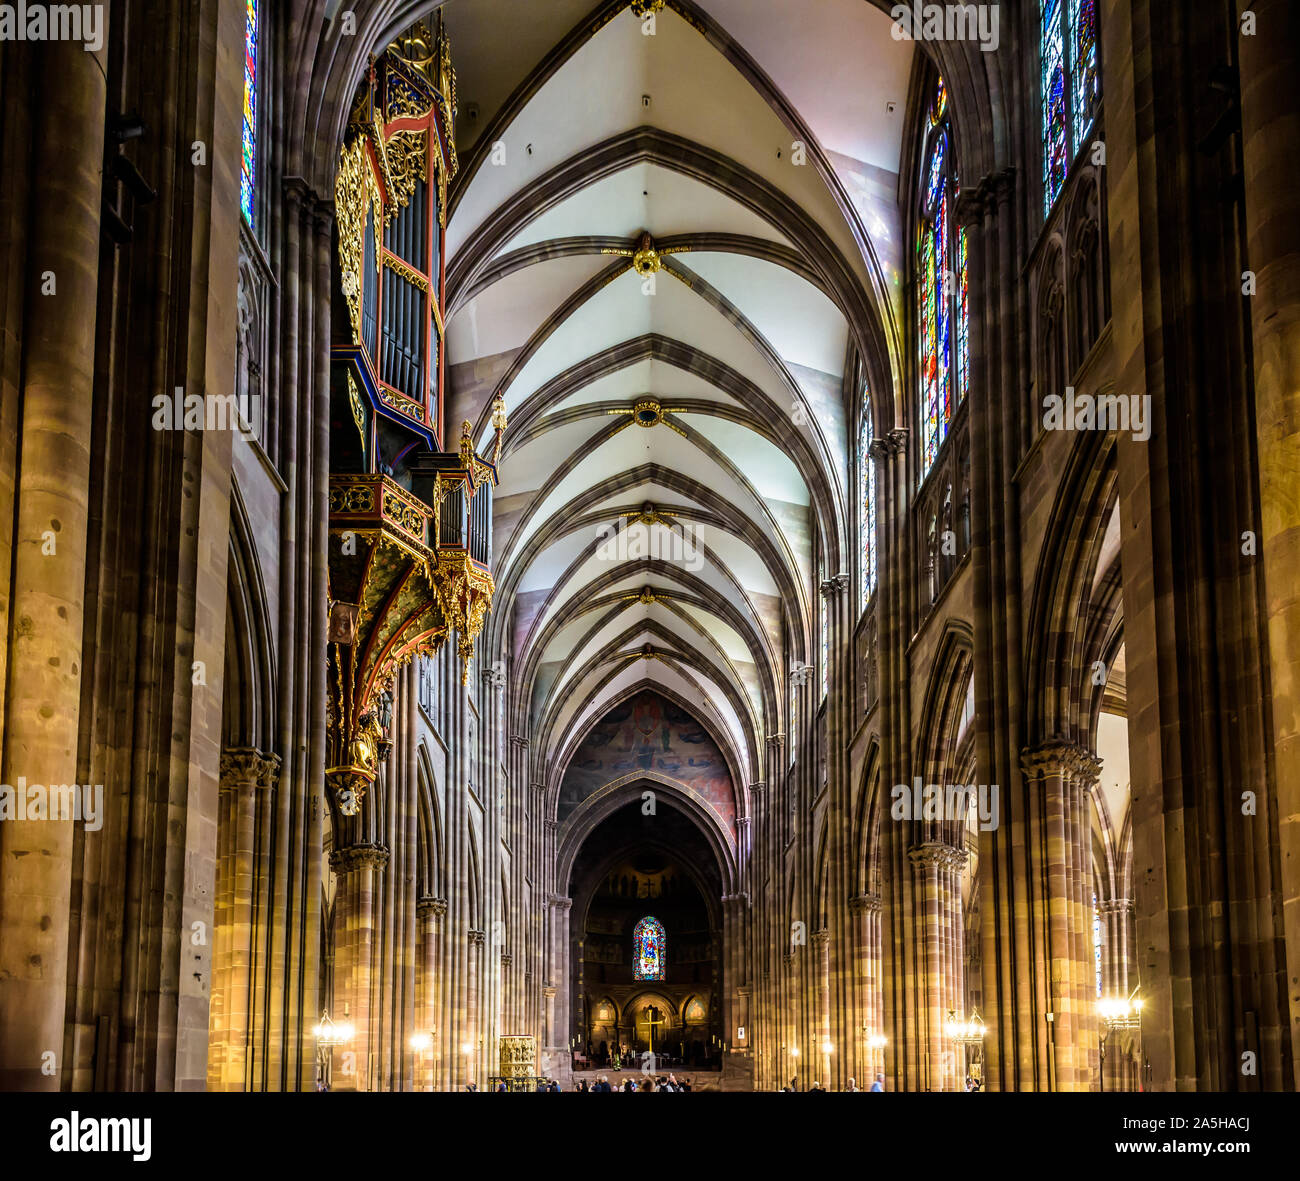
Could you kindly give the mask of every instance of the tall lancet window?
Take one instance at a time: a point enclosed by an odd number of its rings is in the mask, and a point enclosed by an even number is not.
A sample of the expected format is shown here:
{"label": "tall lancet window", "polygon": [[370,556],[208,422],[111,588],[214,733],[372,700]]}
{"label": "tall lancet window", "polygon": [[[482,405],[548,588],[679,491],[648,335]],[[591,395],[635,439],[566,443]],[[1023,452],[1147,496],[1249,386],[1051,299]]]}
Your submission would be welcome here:
{"label": "tall lancet window", "polygon": [[966,396],[969,383],[968,280],[966,231],[954,224],[953,207],[959,191],[958,175],[952,155],[951,131],[945,83],[940,78],[931,102],[920,190],[916,285],[921,459],[920,472],[923,481],[937,456],[956,408]]}
{"label": "tall lancet window", "polygon": [[652,916],[646,916],[634,928],[633,951],[634,979],[639,980],[661,981],[665,978],[666,960],[666,934],[663,925]]}
{"label": "tall lancet window", "polygon": [[1050,210],[1062,188],[1072,159],[1079,151],[1094,122],[1100,83],[1097,52],[1097,25],[1096,0],[1041,0],[1040,56],[1044,155],[1044,191],[1045,213]]}
{"label": "tall lancet window", "polygon": [[877,574],[876,529],[875,461],[870,453],[874,437],[869,393],[864,392],[859,438],[859,560],[860,610],[864,610],[875,587]]}
{"label": "tall lancet window", "polygon": [[258,53],[258,0],[245,0],[245,41],[241,179],[241,211],[250,228],[254,226],[254,199],[256,188],[257,150],[257,118],[258,106],[257,83]]}

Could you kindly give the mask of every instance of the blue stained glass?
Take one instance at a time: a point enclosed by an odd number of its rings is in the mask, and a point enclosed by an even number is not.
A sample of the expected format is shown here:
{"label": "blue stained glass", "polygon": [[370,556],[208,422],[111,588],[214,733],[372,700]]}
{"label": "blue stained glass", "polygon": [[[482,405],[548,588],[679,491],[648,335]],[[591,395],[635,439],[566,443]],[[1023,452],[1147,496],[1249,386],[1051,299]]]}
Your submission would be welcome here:
{"label": "blue stained glass", "polygon": [[950,369],[950,303],[953,285],[948,246],[948,206],[945,186],[936,214],[935,225],[935,263],[938,276],[937,303],[938,343],[938,390],[943,412],[938,425],[939,443],[946,437],[947,425],[951,417],[952,409],[949,373]]}
{"label": "blue stained glass", "polygon": [[931,158],[926,187],[926,210],[932,210],[944,179],[943,167],[946,153],[946,139],[943,135],[939,135],[935,142]]}
{"label": "blue stained glass", "polygon": [[258,22],[257,0],[245,0],[245,45],[241,177],[241,210],[250,227],[255,223],[253,210],[257,159],[256,127],[257,105],[257,56]]}
{"label": "blue stained glass", "polygon": [[648,980],[659,981],[665,979],[666,961],[666,933],[662,924],[652,916],[646,916],[634,928],[633,953],[634,975],[635,980]]}
{"label": "blue stained glass", "polygon": [[969,307],[968,296],[969,282],[966,228],[962,227],[958,232],[958,281],[959,287],[958,342],[959,367],[958,380],[958,401],[963,401],[969,386]]}
{"label": "blue stained glass", "polygon": [[1092,125],[1094,106],[1099,93],[1099,78],[1097,66],[1097,30],[1095,0],[1070,0],[1070,53],[1071,57],[1073,134],[1074,151],[1078,151]]}
{"label": "blue stained glass", "polygon": [[1044,159],[1044,193],[1046,209],[1050,209],[1060,191],[1068,168],[1066,136],[1064,39],[1061,27],[1061,0],[1044,0],[1041,44]]}

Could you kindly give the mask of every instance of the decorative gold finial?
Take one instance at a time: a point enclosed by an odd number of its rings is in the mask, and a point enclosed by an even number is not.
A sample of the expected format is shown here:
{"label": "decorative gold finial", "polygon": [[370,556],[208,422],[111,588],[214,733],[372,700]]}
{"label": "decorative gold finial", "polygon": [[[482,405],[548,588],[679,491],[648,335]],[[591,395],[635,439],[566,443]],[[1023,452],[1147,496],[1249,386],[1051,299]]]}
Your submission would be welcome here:
{"label": "decorative gold finial", "polygon": [[472,425],[469,419],[463,420],[461,437],[459,445],[459,454],[463,468],[469,468],[474,452],[474,447],[472,439]]}
{"label": "decorative gold finial", "polygon": [[666,0],[631,0],[630,6],[631,10],[638,18],[642,18],[651,13],[662,11],[666,4]]}

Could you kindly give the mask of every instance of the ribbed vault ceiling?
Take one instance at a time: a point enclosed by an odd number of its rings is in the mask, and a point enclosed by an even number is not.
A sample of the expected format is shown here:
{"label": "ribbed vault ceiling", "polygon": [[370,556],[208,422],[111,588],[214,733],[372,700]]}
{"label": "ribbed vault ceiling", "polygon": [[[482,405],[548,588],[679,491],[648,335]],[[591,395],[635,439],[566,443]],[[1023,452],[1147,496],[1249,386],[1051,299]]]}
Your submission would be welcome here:
{"label": "ribbed vault ceiling", "polygon": [[[810,656],[820,553],[830,574],[848,568],[849,436],[844,369],[851,346],[889,358],[899,316],[896,175],[913,46],[891,39],[889,17],[859,0],[774,0],[709,0],[657,13],[653,37],[626,7],[560,0],[532,6],[522,28],[514,0],[451,0],[443,6],[459,72],[461,163],[447,228],[451,419],[468,418],[483,441],[492,394],[503,392],[510,414],[494,520],[497,588],[489,650],[510,655],[510,705],[530,733],[539,773],[554,784],[586,730],[616,701],[649,684],[697,714],[726,751],[742,784],[760,776],[762,743],[779,728],[787,666]],[[632,266],[642,232],[652,235],[658,269],[647,275]],[[809,144],[801,163],[791,158],[793,140]]]}

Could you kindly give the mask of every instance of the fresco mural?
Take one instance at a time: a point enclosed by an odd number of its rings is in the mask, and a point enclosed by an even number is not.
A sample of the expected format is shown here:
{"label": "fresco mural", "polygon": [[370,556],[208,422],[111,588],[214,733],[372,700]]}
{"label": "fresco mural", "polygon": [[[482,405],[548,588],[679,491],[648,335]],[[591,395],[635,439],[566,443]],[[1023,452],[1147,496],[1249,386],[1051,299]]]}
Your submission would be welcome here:
{"label": "fresco mural", "polygon": [[563,821],[583,800],[609,783],[640,771],[654,771],[679,781],[703,796],[734,832],[733,786],[725,759],[711,737],[693,715],[651,690],[644,690],[609,710],[589,733],[568,766],[561,789],[558,818]]}

